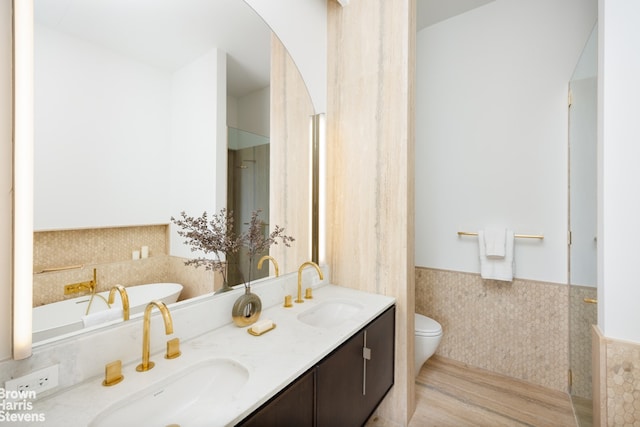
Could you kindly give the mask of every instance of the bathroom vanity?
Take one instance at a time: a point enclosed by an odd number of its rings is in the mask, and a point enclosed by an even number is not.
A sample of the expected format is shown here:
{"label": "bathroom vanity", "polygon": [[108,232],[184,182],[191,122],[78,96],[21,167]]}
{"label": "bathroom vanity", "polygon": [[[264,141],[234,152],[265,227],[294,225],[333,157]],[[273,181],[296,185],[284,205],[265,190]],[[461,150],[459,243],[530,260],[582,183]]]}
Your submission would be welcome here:
{"label": "bathroom vanity", "polygon": [[[231,306],[240,293],[230,292],[216,297],[172,305],[174,334],[166,336],[159,314],[155,310],[151,320],[151,359],[156,365],[147,372],[137,372],[135,367],[140,361],[140,345],[142,341],[142,319],[135,318],[119,326],[105,328],[99,332],[38,349],[29,371],[55,363],[60,364],[60,387],[32,402],[31,413],[44,414],[47,426],[177,425],[188,426],[363,425],[394,383],[395,298],[314,281],[312,274],[305,275],[304,282],[313,285],[313,298],[287,308],[283,306],[284,295],[296,294],[296,274],[291,274],[257,283],[251,289],[263,299],[262,319],[271,319],[277,327],[257,337],[230,322]],[[105,364],[122,359],[123,382],[109,387],[103,386]],[[166,341],[180,337],[182,356],[172,360],[163,358]],[[66,353],[69,346],[75,347],[74,353]]]}
{"label": "bathroom vanity", "polygon": [[359,426],[363,425],[392,386],[394,378],[394,349],[395,307],[391,307],[273,398],[238,425],[244,427],[284,426],[283,425],[330,427],[337,426]]}

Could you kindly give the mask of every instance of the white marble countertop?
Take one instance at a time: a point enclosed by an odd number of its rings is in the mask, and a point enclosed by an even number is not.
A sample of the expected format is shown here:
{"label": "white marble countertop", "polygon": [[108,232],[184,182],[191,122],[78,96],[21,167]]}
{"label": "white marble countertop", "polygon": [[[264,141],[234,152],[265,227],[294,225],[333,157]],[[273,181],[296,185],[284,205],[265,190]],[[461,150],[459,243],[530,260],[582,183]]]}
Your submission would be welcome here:
{"label": "white marble countertop", "polygon": [[[181,343],[182,356],[173,360],[165,360],[164,352],[152,353],[151,360],[155,362],[155,367],[149,371],[141,373],[134,370],[139,360],[123,366],[124,381],[112,387],[101,386],[103,377],[94,377],[61,392],[33,403],[31,413],[44,414],[47,421],[33,425],[62,426],[88,426],[93,419],[109,412],[113,405],[161,382],[169,376],[202,362],[213,359],[232,359],[246,368],[250,374],[248,380],[223,407],[210,412],[206,426],[227,426],[236,424],[327,355],[377,316],[395,303],[393,298],[332,285],[325,285],[314,289],[314,298],[286,309],[279,304],[263,310],[260,319],[270,319],[276,324],[276,328],[258,337],[248,334],[247,329],[228,324]],[[296,315],[324,301],[345,298],[358,301],[364,308],[343,323],[331,328],[317,328],[296,320]],[[153,319],[152,329],[162,329],[160,321]],[[176,329],[174,336],[180,337],[180,330]],[[193,425],[201,425],[196,420]]]}

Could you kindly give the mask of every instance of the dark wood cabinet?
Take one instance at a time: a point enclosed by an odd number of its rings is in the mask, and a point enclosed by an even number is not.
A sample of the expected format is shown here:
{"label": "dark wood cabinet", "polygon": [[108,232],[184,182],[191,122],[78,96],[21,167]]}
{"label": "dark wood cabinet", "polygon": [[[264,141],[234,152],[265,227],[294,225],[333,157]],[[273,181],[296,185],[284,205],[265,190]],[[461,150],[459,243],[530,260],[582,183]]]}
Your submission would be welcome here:
{"label": "dark wood cabinet", "polygon": [[314,426],[314,385],[315,370],[310,370],[265,404],[250,416],[241,422],[238,426],[247,427],[310,427]]}
{"label": "dark wood cabinet", "polygon": [[393,384],[394,378],[394,345],[395,311],[392,307],[351,338],[317,366],[316,377],[316,405],[317,427],[350,426],[363,426]]}
{"label": "dark wood cabinet", "polygon": [[262,427],[277,426],[356,427],[364,424],[392,386],[394,381],[395,327],[395,307],[391,307],[357,333],[272,399],[240,423],[241,427]]}

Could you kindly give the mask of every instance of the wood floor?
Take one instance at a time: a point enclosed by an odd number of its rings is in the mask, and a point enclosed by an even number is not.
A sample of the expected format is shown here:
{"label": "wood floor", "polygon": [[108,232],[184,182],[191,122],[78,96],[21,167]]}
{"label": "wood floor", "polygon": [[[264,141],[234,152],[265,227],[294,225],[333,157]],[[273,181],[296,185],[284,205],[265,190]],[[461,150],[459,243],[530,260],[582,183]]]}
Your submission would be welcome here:
{"label": "wood floor", "polygon": [[424,427],[507,426],[576,427],[576,422],[568,394],[533,385],[522,381],[467,366],[451,360],[434,356],[423,366],[416,380],[417,408],[408,427]]}

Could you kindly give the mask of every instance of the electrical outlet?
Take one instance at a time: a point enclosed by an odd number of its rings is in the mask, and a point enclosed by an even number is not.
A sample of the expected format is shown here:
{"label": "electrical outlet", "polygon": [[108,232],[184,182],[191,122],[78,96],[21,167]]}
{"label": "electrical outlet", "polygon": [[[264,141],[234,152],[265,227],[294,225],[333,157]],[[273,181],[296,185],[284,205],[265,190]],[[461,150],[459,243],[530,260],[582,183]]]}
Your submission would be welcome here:
{"label": "electrical outlet", "polygon": [[5,382],[5,390],[12,391],[33,391],[38,394],[56,387],[58,384],[59,364],[39,370],[15,379],[10,380]]}

